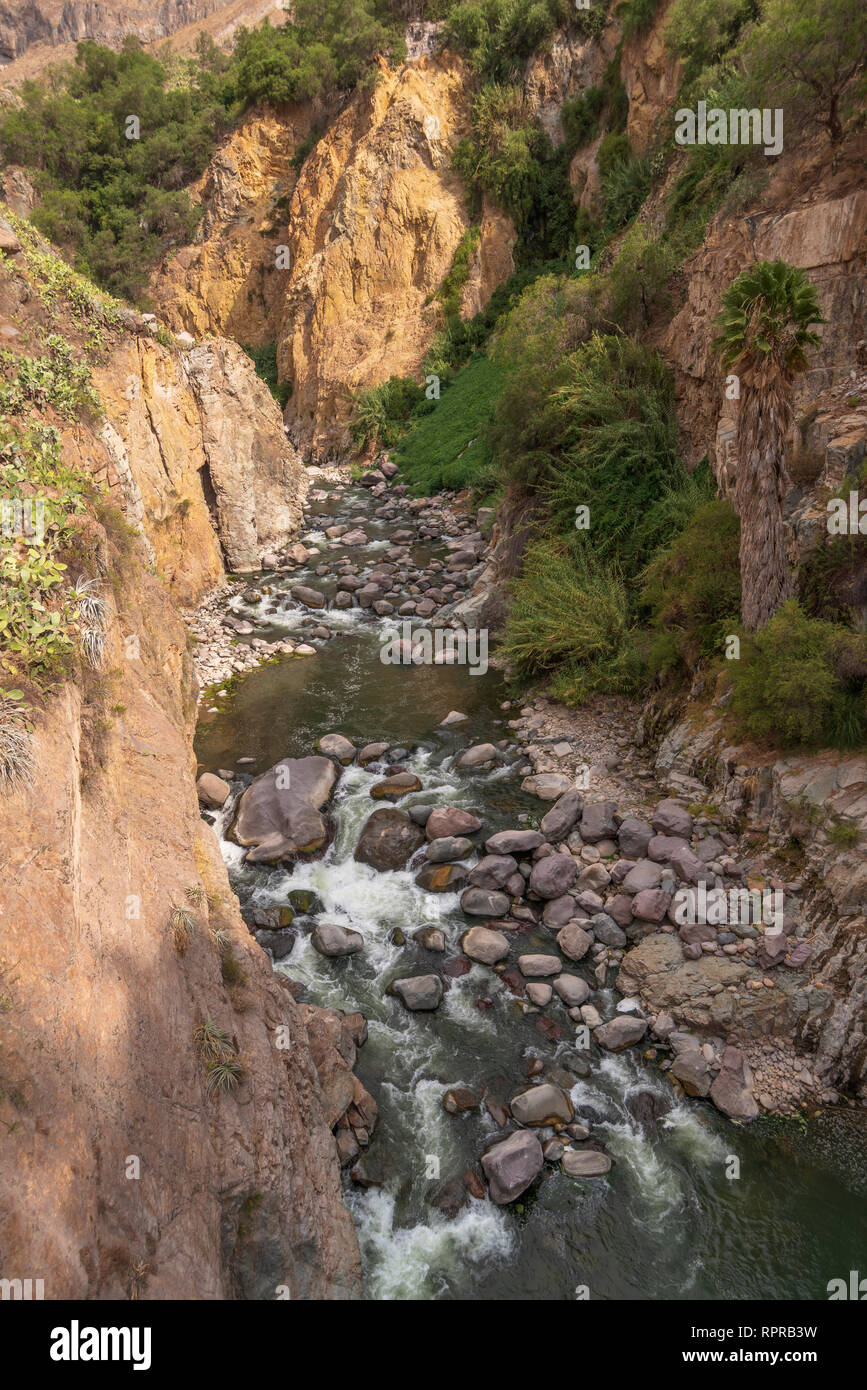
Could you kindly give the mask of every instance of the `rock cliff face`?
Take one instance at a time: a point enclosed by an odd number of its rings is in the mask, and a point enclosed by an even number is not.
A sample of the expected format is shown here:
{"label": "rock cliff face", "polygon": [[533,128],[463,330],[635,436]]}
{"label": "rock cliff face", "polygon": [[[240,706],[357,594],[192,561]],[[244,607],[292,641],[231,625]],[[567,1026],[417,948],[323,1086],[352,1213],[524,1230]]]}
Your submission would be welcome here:
{"label": "rock cliff face", "polygon": [[0,60],[7,62],[19,58],[34,44],[62,45],[89,39],[118,48],[126,34],[133,34],[144,40],[163,38],[185,25],[204,18],[223,6],[225,0],[160,0],[155,4],[146,4],[139,0],[32,0],[24,5],[18,0],[6,0],[0,6]]}
{"label": "rock cliff face", "polygon": [[[109,679],[63,686],[37,724],[37,777],[26,794],[0,801],[0,837],[3,847],[0,918],[9,1002],[0,1067],[4,1129],[0,1231],[4,1276],[44,1277],[47,1298],[274,1298],[281,1284],[296,1298],[353,1297],[360,1281],[357,1242],[342,1196],[328,1104],[311,1057],[304,1016],[239,918],[213,831],[198,817],[190,745],[193,710],[185,632],[161,584],[130,560],[110,627]],[[243,1070],[235,1091],[208,1094],[205,1065],[197,1057],[196,1030],[207,1022],[223,1029]],[[197,904],[188,950],[178,955],[170,926],[171,907],[191,901]],[[226,987],[213,934],[219,928],[246,982]],[[92,540],[115,569],[120,561],[103,533]],[[131,633],[139,638],[139,658],[127,659]]]}
{"label": "rock cliff face", "polygon": [[[0,1173],[0,1248],[4,1278],[42,1278],[47,1298],[275,1298],[281,1286],[293,1298],[356,1297],[361,1267],[356,1237],[342,1198],[334,1126],[350,1104],[368,1105],[350,1071],[355,1049],[340,1020],[297,1005],[241,919],[212,827],[200,818],[194,782],[195,689],[187,636],[175,603],[194,599],[223,576],[222,548],[233,564],[254,555],[264,538],[294,529],[306,478],[284,439],[280,411],[238,346],[216,338],[187,349],[155,342],[140,316],[122,308],[104,333],[103,363],[93,375],[106,413],[62,425],[64,460],[90,472],[104,496],[75,517],[77,544],[108,605],[106,658],[98,672],[85,666],[33,699],[35,769],[32,784],[0,799],[0,1114],[5,1151]],[[46,332],[26,253],[4,222],[4,255],[0,260],[0,330],[13,351],[31,351]],[[209,1084],[206,1029],[239,1068],[238,1085],[221,1092]],[[81,327],[56,304],[49,325],[81,350]],[[319,1036],[336,1030],[340,1053]]]}
{"label": "rock cliff face", "polygon": [[259,568],[262,554],[298,527],[307,481],[303,467],[284,436],[279,408],[242,349],[226,339],[209,339],[186,351],[170,350],[144,335],[122,340],[106,367],[94,374],[107,411],[100,435],[111,480],[117,480],[126,515],[146,535],[158,567],[180,602],[189,604],[222,578],[224,567],[239,571]]}
{"label": "rock cliff face", "polygon": [[[462,184],[451,168],[451,149],[468,127],[469,76],[458,58],[423,55],[395,71],[382,65],[375,90],[356,94],[327,128],[296,176],[291,156],[319,120],[315,111],[297,109],[250,117],[220,151],[198,190],[207,208],[200,243],[171,257],[152,286],[163,315],[177,328],[228,333],[253,344],[276,341],[280,375],[294,384],[286,415],[293,442],[308,456],[324,457],[348,447],[349,392],[392,376],[416,374],[439,321],[434,295],[450,269],[459,241],[470,225]],[[464,317],[477,312],[513,267],[514,230],[509,219],[492,207],[483,209],[481,236],[461,302]]]}

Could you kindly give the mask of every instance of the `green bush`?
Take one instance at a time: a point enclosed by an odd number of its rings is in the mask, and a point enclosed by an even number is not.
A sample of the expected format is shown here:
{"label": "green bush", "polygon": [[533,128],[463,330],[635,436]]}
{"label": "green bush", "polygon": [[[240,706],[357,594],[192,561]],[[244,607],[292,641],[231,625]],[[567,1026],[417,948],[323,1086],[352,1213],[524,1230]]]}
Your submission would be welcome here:
{"label": "green bush", "polygon": [[528,547],[522,572],[512,589],[512,604],[501,651],[520,674],[533,676],[557,670],[556,695],[577,704],[594,690],[626,690],[634,688],[636,673],[630,666],[629,609],[625,584],[615,568],[600,564],[562,536],[545,536]]}
{"label": "green bush", "polygon": [[478,494],[494,490],[500,481],[492,466],[492,457],[487,435],[502,387],[503,372],[486,357],[478,354],[458,373],[436,401],[423,400],[416,411],[412,427],[400,442],[393,456],[404,477],[418,495],[426,495],[440,488],[460,488],[471,486]]}
{"label": "green bush", "polygon": [[245,346],[244,351],[253,359],[257,375],[268,385],[270,392],[283,410],[291,395],[293,387],[290,381],[279,381],[277,364],[276,343],[270,343],[257,348]]}
{"label": "green bush", "polygon": [[637,214],[649,190],[651,177],[649,163],[643,156],[617,160],[609,165],[607,173],[602,177],[602,226],[605,233],[611,235],[618,231]]}
{"label": "green bush", "polygon": [[392,376],[387,382],[360,390],[355,399],[349,428],[356,447],[362,449],[372,444],[388,449],[393,446],[408,427],[412,412],[424,399],[424,391],[413,379]]}
{"label": "green bush", "polygon": [[[739,630],[740,614],[739,521],[731,505],[725,500],[704,500],[678,535],[655,554],[644,573],[641,600],[649,611],[649,633],[648,666],[650,675],[688,677],[700,661],[723,657],[725,637]],[[712,493],[712,481],[705,465],[703,482],[693,484],[698,497]]]}
{"label": "green bush", "polygon": [[546,491],[554,519],[564,533],[574,527],[577,506],[590,508],[590,528],[577,534],[600,562],[615,563],[626,578],[636,577],[653,551],[670,538],[677,526],[665,501],[670,490],[683,484],[687,477],[679,452],[672,375],[660,358],[626,337],[595,335],[566,360],[566,380],[555,396],[561,419],[562,454],[552,467]]}
{"label": "green bush", "polygon": [[557,27],[573,17],[566,0],[480,0],[465,0],[449,9],[443,32],[444,43],[466,54],[472,67],[483,80],[496,83],[508,82],[518,75],[526,60],[543,41],[554,33]]}
{"label": "green bush", "polygon": [[665,239],[652,237],[645,228],[636,223],[625,235],[616,259],[609,272],[607,292],[608,316],[621,329],[628,332],[645,330],[655,314],[668,308],[671,302],[669,282],[676,265],[673,251]]}
{"label": "green bush", "polygon": [[807,617],[796,600],[790,600],[756,633],[743,635],[740,660],[730,662],[734,692],[731,706],[743,734],[770,739],[784,747],[859,746],[867,739],[867,707],[865,703],[865,681],[867,677],[867,637],[835,624]]}
{"label": "green bush", "polygon": [[660,8],[661,0],[624,0],[615,8],[615,15],[621,21],[623,37],[627,38],[636,33],[646,33],[652,25],[657,12]]}
{"label": "green bush", "polygon": [[566,144],[570,154],[593,140],[598,132],[599,121],[604,105],[604,96],[601,88],[593,86],[571,98],[567,98],[562,104],[560,114]]}

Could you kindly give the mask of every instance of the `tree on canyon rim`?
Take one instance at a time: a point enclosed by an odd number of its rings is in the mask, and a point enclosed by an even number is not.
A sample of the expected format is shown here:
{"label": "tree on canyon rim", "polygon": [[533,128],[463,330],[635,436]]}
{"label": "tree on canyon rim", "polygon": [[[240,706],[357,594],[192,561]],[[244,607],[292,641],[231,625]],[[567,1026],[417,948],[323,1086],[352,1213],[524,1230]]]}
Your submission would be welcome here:
{"label": "tree on canyon rim", "polygon": [[782,507],[790,481],[786,465],[786,443],[792,419],[794,379],[807,366],[806,347],[821,342],[810,326],[824,322],[815,289],[802,270],[780,261],[757,263],[739,274],[722,297],[718,326],[721,330],[714,344],[725,367],[737,373],[740,382],[735,493],[735,507],[740,519],[741,617],[747,630],[761,628],[792,594],[792,580],[786,558]]}

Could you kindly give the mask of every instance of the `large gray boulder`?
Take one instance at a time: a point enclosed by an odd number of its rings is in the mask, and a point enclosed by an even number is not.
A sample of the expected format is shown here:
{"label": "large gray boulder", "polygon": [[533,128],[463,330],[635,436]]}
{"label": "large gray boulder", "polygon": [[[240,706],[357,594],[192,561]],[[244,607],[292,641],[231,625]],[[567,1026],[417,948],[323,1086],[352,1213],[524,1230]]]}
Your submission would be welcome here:
{"label": "large gray boulder", "polygon": [[394,807],[383,807],[374,811],[368,819],[361,834],[354,856],[356,861],[368,864],[378,870],[398,870],[403,868],[411,857],[425,841],[424,831],[405,812]]}
{"label": "large gray boulder", "polygon": [[566,973],[562,973],[553,980],[553,989],[564,1004],[570,1008],[579,1007],[586,1002],[590,994],[590,989],[588,983],[580,977]]}
{"label": "large gray boulder", "polygon": [[654,834],[651,826],[646,822],[635,817],[627,817],[621,822],[618,833],[618,840],[623,856],[630,859],[641,859],[646,855],[648,845]]}
{"label": "large gray boulder", "polygon": [[322,736],[315,745],[318,752],[335,759],[343,765],[347,765],[352,762],[355,756],[355,745],[346,737],[337,733],[330,733]]}
{"label": "large gray boulder", "polygon": [[581,960],[589,950],[592,943],[592,937],[577,923],[569,923],[561,929],[557,936],[557,943],[563,953],[572,960]]}
{"label": "large gray boulder", "polygon": [[621,891],[626,894],[636,894],[644,890],[657,888],[661,881],[663,874],[661,865],[648,859],[642,859],[637,862],[624,878],[621,887]]}
{"label": "large gray boulder", "polygon": [[574,884],[578,871],[577,862],[569,855],[554,853],[538,861],[533,867],[529,881],[529,889],[544,899],[555,899],[567,894],[570,887]]}
{"label": "large gray boulder", "polygon": [[744,1056],[737,1047],[727,1046],[723,1053],[721,1069],[710,1089],[710,1098],[717,1108],[734,1121],[748,1122],[756,1118],[760,1110],[753,1094],[753,1076]]}
{"label": "large gray boulder", "polygon": [[480,767],[495,761],[498,756],[498,751],[494,745],[489,743],[484,743],[472,747],[464,751],[457,759],[457,766],[464,768]]}
{"label": "large gray boulder", "polygon": [[481,859],[469,873],[469,882],[472,886],[481,888],[501,891],[506,889],[509,881],[517,870],[517,862],[512,856],[504,855],[488,855]]}
{"label": "large gray boulder", "polygon": [[540,824],[541,832],[550,843],[557,843],[565,839],[572,830],[583,809],[583,798],[580,792],[573,788],[560,797],[551,809],[543,818]]}
{"label": "large gray boulder", "polygon": [[321,955],[333,958],[342,957],[357,953],[363,949],[364,939],[360,933],[333,922],[319,921],[311,934],[311,943]]}
{"label": "large gray boulder", "polygon": [[641,1040],[646,1032],[647,1024],[645,1020],[631,1015],[616,1015],[616,1017],[594,1029],[594,1037],[599,1044],[608,1051],[619,1052]]}
{"label": "large gray boulder", "polygon": [[429,974],[421,976],[403,978],[393,982],[393,990],[401,999],[407,1009],[411,1011],[433,1011],[438,1007],[443,995],[443,987],[441,979],[437,975]]}
{"label": "large gray boulder", "polygon": [[707,1095],[711,1086],[711,1075],[708,1063],[702,1051],[696,1047],[678,1053],[671,1066],[670,1074],[678,1080],[686,1093],[691,1096],[702,1097]]}
{"label": "large gray boulder", "polygon": [[510,904],[510,898],[504,893],[474,887],[470,887],[461,896],[461,907],[465,914],[473,916],[483,916],[491,918],[503,917],[508,911]]}
{"label": "large gray boulder", "polygon": [[222,778],[215,774],[206,772],[199,777],[196,783],[199,803],[209,809],[219,809],[224,805],[231,792],[230,784]]}
{"label": "large gray boulder", "polygon": [[595,843],[604,839],[617,838],[618,826],[614,817],[617,807],[614,801],[601,801],[597,802],[585,803],[579,827],[582,839],[587,843]]}
{"label": "large gray boulder", "polygon": [[472,842],[465,837],[457,836],[444,836],[429,842],[426,851],[426,859],[431,863],[447,863],[466,858],[473,850]]}
{"label": "large gray boulder", "polygon": [[558,956],[539,953],[531,953],[518,956],[518,965],[521,972],[527,978],[542,978],[558,974],[562,968],[562,962]]}
{"label": "large gray boulder", "polygon": [[485,843],[486,852],[491,855],[512,854],[523,854],[530,853],[544,843],[544,836],[537,831],[529,830],[506,830],[495,833]]}
{"label": "large gray boulder", "polygon": [[561,1162],[562,1171],[569,1177],[592,1177],[605,1175],[611,1170],[612,1162],[608,1155],[594,1149],[586,1149],[580,1150],[569,1148],[564,1152]]}
{"label": "large gray boulder", "polygon": [[490,1195],[493,1202],[499,1205],[510,1203],[523,1193],[538,1176],[544,1166],[544,1156],[541,1144],[534,1134],[527,1130],[519,1130],[493,1146],[482,1156],[481,1163],[488,1180]]}
{"label": "large gray boulder", "polygon": [[534,1126],[548,1125],[557,1122],[567,1123],[572,1120],[574,1112],[570,1098],[557,1086],[547,1083],[532,1088],[512,1098],[510,1105],[513,1117],[520,1124]]}
{"label": "large gray boulder", "polygon": [[652,818],[652,826],[657,833],[669,836],[675,836],[689,839],[692,833],[694,823],[692,815],[677,801],[673,799],[667,799],[660,803]]}
{"label": "large gray boulder", "polygon": [[509,951],[509,944],[506,936],[495,930],[483,927],[473,927],[468,930],[461,939],[461,946],[464,954],[471,960],[488,965],[493,965],[507,956]]}
{"label": "large gray boulder", "polygon": [[429,841],[448,836],[465,836],[473,833],[481,828],[482,822],[478,817],[460,808],[450,806],[437,808],[432,812],[426,824],[426,834]]}
{"label": "large gray boulder", "polygon": [[321,756],[310,756],[298,759],[287,759],[256,778],[241,796],[231,834],[238,844],[248,847],[247,861],[273,863],[321,848],[327,840],[327,829],[321,810],[326,804],[341,773],[331,758]]}

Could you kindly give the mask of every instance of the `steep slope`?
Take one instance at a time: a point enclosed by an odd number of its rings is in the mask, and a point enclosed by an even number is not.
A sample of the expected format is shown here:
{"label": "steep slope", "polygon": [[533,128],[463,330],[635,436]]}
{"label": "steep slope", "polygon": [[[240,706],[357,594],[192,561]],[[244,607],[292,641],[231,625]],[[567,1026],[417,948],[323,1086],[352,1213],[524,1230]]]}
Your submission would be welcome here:
{"label": "steep slope", "polygon": [[[360,1032],[334,1016],[294,1003],[240,917],[212,828],[199,817],[192,746],[196,696],[188,640],[173,599],[192,600],[223,576],[222,552],[252,555],[263,534],[289,533],[299,517],[304,472],[285,444],[279,410],[237,345],[214,339],[191,349],[149,337],[154,325],[92,293],[25,230],[0,221],[0,328],[4,341],[4,466],[13,466],[34,422],[56,428],[61,442],[60,488],[68,470],[92,480],[66,518],[68,578],[87,579],[102,599],[105,649],[93,666],[73,655],[47,679],[37,671],[44,653],[34,626],[26,659],[4,643],[4,664],[26,691],[32,723],[32,778],[0,796],[0,1024],[0,1111],[5,1145],[0,1184],[0,1249],[5,1277],[42,1277],[47,1298],[277,1298],[354,1298],[359,1288],[358,1242],[342,1199],[333,1127],[357,1093],[350,1069]],[[55,364],[101,357],[93,377],[101,394],[72,416],[69,390],[43,353],[50,346]],[[209,1036],[238,1071],[225,1090],[213,1088]],[[8,386],[15,379],[32,383],[31,404]],[[207,469],[213,481],[214,527],[201,474]]]}

